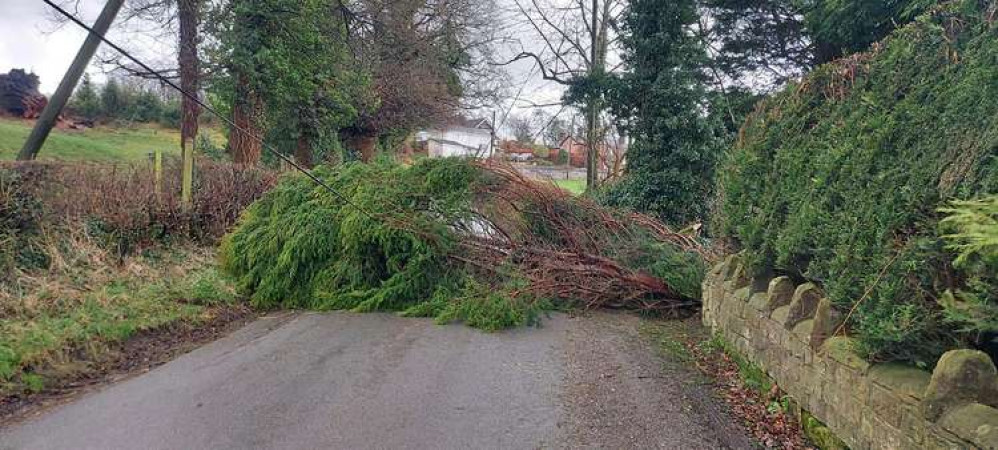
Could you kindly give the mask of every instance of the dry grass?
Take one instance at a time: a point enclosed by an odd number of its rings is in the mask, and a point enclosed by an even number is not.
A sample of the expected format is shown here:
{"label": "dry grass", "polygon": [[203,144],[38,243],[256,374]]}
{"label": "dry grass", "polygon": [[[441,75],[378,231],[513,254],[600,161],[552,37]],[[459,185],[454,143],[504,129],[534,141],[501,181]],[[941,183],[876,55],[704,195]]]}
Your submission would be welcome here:
{"label": "dry grass", "polygon": [[[230,304],[238,298],[233,284],[216,272],[213,244],[234,224],[242,210],[273,185],[276,174],[203,161],[199,165],[193,207],[182,208],[178,199],[179,179],[166,175],[160,193],[156,190],[151,168],[145,165],[39,164],[0,164],[0,290],[0,400],[27,391],[40,391],[48,380],[63,380],[73,374],[86,373],[114,347],[136,334],[178,324],[209,323],[217,306]],[[168,166],[166,173],[178,173]]]}

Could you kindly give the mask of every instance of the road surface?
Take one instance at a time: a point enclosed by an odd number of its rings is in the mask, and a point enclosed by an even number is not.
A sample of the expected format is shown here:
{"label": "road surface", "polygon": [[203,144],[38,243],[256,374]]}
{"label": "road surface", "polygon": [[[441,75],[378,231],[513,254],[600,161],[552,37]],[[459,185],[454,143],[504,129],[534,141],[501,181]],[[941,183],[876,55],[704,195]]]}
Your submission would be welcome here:
{"label": "road surface", "polygon": [[263,318],[226,337],[142,375],[112,385],[0,431],[0,449],[247,449],[404,448],[427,449],[464,448],[751,448],[751,443],[722,411],[705,386],[689,382],[697,377],[682,367],[659,360],[637,333],[638,318],[616,314],[598,314],[588,317],[552,316],[539,327],[488,335],[463,326],[435,326],[431,321],[399,318],[391,315],[334,313],[330,314],[294,314]]}

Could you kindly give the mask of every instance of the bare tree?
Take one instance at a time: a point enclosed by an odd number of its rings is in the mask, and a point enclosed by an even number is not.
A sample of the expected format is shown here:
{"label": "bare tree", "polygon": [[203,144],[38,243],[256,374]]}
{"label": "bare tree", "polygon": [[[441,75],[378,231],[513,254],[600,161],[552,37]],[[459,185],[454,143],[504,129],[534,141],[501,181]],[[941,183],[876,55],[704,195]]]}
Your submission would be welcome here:
{"label": "bare tree", "polygon": [[521,115],[511,115],[507,121],[506,126],[518,142],[525,144],[533,144],[539,128],[532,117]]}
{"label": "bare tree", "polygon": [[385,132],[406,130],[450,120],[464,108],[478,106],[495,96],[501,86],[501,77],[493,60],[493,46],[497,40],[494,3],[474,0],[343,0],[340,7],[350,22],[350,41],[359,66],[371,74],[374,90],[373,100],[362,109],[359,123],[342,133],[347,146],[359,151],[364,160],[372,158],[376,138]]}
{"label": "bare tree", "polygon": [[[542,44],[540,49],[532,49],[521,46],[520,52],[512,57],[506,64],[522,60],[533,60],[543,79],[567,86],[595,85],[604,77],[620,68],[619,64],[610,66],[609,59],[619,48],[619,37],[617,24],[626,7],[625,0],[513,0],[515,11]],[[604,138],[600,123],[604,107],[604,103],[599,92],[583,89],[585,95],[578,99],[585,118],[587,153],[587,189],[594,189],[598,183],[600,141]]]}

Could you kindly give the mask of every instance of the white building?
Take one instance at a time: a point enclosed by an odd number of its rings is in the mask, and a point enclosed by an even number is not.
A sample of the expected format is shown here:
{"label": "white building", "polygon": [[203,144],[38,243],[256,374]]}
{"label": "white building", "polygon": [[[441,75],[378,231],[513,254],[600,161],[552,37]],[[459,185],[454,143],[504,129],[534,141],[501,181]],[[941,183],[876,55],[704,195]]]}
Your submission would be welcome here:
{"label": "white building", "polygon": [[494,150],[493,139],[493,131],[490,123],[484,119],[472,119],[468,120],[462,119],[448,125],[434,129],[423,131],[417,134],[417,142],[424,143],[429,157],[437,158],[454,156],[461,157],[488,158]]}

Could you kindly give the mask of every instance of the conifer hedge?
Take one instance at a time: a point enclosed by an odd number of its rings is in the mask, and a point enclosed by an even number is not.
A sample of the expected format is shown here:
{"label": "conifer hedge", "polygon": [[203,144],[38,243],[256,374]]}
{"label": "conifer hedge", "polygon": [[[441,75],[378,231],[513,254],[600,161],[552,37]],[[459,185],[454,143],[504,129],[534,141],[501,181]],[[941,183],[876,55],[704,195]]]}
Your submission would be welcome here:
{"label": "conifer hedge", "polygon": [[864,53],[822,67],[763,102],[745,123],[736,147],[728,154],[720,172],[721,208],[717,220],[721,233],[734,238],[745,251],[745,259],[756,274],[774,270],[822,283],[829,297],[844,311],[854,310],[848,327],[871,359],[907,361],[931,366],[942,351],[975,340],[974,329],[948,320],[941,305],[951,291],[985,292],[984,301],[996,305],[994,274],[975,272],[972,265],[953,265],[954,256],[946,248],[939,209],[953,200],[977,198],[998,192],[998,10],[994,0],[959,0],[943,4]]}

